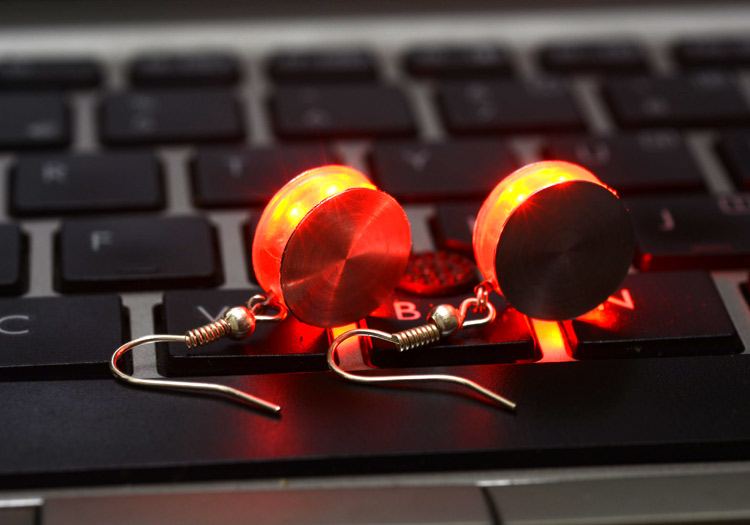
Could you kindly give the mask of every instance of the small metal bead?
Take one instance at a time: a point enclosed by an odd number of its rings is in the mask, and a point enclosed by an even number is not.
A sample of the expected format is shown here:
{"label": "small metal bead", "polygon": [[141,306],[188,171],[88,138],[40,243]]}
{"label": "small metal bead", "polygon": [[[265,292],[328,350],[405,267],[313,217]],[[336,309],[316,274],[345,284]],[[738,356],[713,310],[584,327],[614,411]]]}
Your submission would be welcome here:
{"label": "small metal bead", "polygon": [[224,318],[230,326],[231,330],[228,336],[230,339],[240,340],[245,338],[252,334],[255,328],[256,321],[254,315],[250,310],[243,306],[237,306],[230,309],[225,313]]}
{"label": "small metal bead", "polygon": [[448,336],[460,329],[462,324],[459,310],[450,305],[443,304],[432,308],[428,314],[428,321],[436,326],[440,332],[440,336]]}

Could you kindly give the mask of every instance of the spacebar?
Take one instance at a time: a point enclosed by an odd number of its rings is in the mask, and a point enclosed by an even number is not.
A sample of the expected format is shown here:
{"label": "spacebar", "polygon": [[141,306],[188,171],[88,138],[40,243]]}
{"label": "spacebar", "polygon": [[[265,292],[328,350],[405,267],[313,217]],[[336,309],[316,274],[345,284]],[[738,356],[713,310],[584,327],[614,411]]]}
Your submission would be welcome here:
{"label": "spacebar", "polygon": [[750,459],[750,420],[747,416],[747,379],[750,375],[750,355],[458,367],[439,369],[474,379],[519,403],[515,415],[470,395],[441,385],[387,388],[346,383],[327,372],[215,378],[283,406],[280,417],[269,416],[222,399],[130,388],[112,380],[0,382],[0,419],[8,425],[0,440],[0,485],[16,487],[49,484],[80,484],[187,479],[210,479],[358,473],[641,462]]}

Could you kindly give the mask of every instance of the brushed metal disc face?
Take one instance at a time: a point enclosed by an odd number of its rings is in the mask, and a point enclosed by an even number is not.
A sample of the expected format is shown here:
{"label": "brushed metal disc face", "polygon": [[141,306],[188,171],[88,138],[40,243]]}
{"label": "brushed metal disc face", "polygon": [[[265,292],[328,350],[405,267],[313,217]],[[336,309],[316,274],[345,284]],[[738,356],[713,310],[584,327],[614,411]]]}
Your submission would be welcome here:
{"label": "brushed metal disc face", "polygon": [[552,186],[533,194],[511,214],[503,229],[496,254],[495,267],[502,294],[519,311],[533,318],[551,320],[573,319],[595,308],[617,289],[627,272],[633,257],[634,241],[632,229],[627,210],[618,198],[605,188],[589,182],[575,181]]}
{"label": "brushed metal disc face", "polygon": [[401,206],[390,196],[377,190],[357,188],[344,191],[320,203],[307,214],[290,237],[282,257],[281,268],[281,286],[285,301],[291,312],[302,322],[316,326],[330,328],[359,321],[379,306],[394,290],[406,267],[411,247],[409,222]]}

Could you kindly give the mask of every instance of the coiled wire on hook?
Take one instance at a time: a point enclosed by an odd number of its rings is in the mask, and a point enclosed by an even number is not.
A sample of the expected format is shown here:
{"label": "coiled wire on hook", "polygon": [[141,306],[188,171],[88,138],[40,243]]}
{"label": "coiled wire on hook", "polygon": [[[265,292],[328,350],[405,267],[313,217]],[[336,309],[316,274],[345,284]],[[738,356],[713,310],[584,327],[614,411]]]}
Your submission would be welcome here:
{"label": "coiled wire on hook", "polygon": [[231,328],[228,322],[224,318],[212,323],[188,331],[185,335],[185,342],[188,348],[192,349],[212,342],[227,336],[231,333]]}
{"label": "coiled wire on hook", "polygon": [[408,350],[419,347],[428,345],[438,341],[441,337],[440,332],[436,325],[432,324],[427,324],[392,334],[397,341],[396,345],[400,351]]}
{"label": "coiled wire on hook", "polygon": [[454,329],[442,331],[434,321],[425,325],[392,334],[374,329],[360,328],[351,330],[337,337],[330,345],[327,354],[328,367],[335,373],[346,380],[364,384],[405,383],[412,382],[439,381],[453,383],[470,389],[503,407],[514,410],[517,404],[505,398],[468,379],[457,376],[441,374],[421,374],[386,376],[368,376],[351,373],[341,368],[336,362],[335,357],[338,347],[345,341],[353,337],[368,337],[382,340],[394,344],[400,352],[431,344],[439,340],[442,336],[447,335],[462,327],[483,325],[492,322],[496,316],[496,311],[493,305],[485,299],[484,303],[485,313],[484,317],[467,321],[466,316],[470,307],[478,308],[481,299],[480,295],[482,291],[478,291],[478,297],[468,299],[462,302],[460,309],[455,314],[458,318]]}
{"label": "coiled wire on hook", "polygon": [[[109,365],[111,371],[119,379],[132,385],[150,388],[163,388],[188,391],[207,392],[224,395],[236,401],[254,406],[275,413],[281,410],[281,406],[225,385],[201,382],[188,382],[158,379],[146,379],[133,377],[119,369],[117,362],[125,353],[141,345],[172,342],[183,343],[192,348],[212,342],[224,337],[235,337],[241,339],[251,334],[257,321],[266,321],[275,322],[283,320],[287,314],[287,308],[282,304],[260,295],[256,295],[248,301],[247,308],[237,307],[230,309],[221,320],[203,326],[189,331],[184,335],[151,335],[135,339],[119,347],[112,355]],[[276,309],[277,313],[263,316],[260,312],[266,308]],[[239,317],[245,316],[244,320],[246,324],[237,323]]]}

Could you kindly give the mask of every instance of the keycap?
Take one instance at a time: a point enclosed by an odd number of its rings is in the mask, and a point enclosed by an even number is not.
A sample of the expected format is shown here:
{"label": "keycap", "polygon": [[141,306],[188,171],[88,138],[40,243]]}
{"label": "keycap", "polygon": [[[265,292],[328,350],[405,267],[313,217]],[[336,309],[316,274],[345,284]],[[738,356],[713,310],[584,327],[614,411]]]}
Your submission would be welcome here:
{"label": "keycap", "polygon": [[397,87],[376,85],[358,85],[358,86],[294,87],[283,86],[276,89],[272,102],[272,113],[277,134],[282,137],[295,139],[339,137],[343,138],[367,136],[377,137],[410,135],[414,133],[415,127],[409,107],[403,94]]}
{"label": "keycap", "polygon": [[725,269],[750,267],[750,194],[714,196],[675,196],[630,198],[625,201],[629,209],[636,240],[635,265],[642,271],[678,270],[683,269]]}
{"label": "keycap", "polygon": [[[529,362],[539,359],[526,317],[508,306],[503,297],[493,293],[489,299],[498,311],[496,321],[485,326],[462,330],[431,345],[400,352],[392,343],[376,340],[365,344],[365,355],[371,366],[387,368],[402,367],[438,367],[454,365]],[[428,298],[397,292],[365,319],[366,327],[391,333],[423,325],[427,322],[427,316],[432,307],[441,304],[449,304],[458,308],[463,300],[474,294],[434,298]],[[468,318],[481,318],[482,314],[470,312]]]}
{"label": "keycap", "polygon": [[377,143],[373,147],[370,159],[373,174],[382,189],[404,202],[484,198],[504,176],[515,170],[516,164],[505,144],[497,140],[465,140],[440,143],[424,143],[404,141]]}
{"label": "keycap", "polygon": [[693,271],[627,275],[619,290],[597,309],[575,320],[564,322],[565,331],[571,344],[572,354],[576,359],[627,357],[671,357],[675,356],[729,354],[743,352],[744,346],[709,274],[703,271]]}
{"label": "keycap", "polygon": [[107,212],[153,210],[164,207],[163,183],[156,157],[145,153],[102,153],[96,154],[62,155],[31,155],[20,157],[11,175],[11,212],[17,215],[40,215],[94,212]]}
{"label": "keycap", "polygon": [[[165,375],[246,374],[261,374],[287,372],[303,372],[327,370],[326,354],[328,347],[327,330],[303,324],[291,315],[280,323],[258,322],[252,335],[242,341],[226,339],[190,350],[183,344],[172,344],[159,350],[157,363],[159,372]],[[164,294],[163,307],[160,313],[164,333],[183,334],[187,331],[220,319],[230,307],[245,305],[253,295],[263,293],[259,286],[244,290],[210,290],[171,291]]]}
{"label": "keycap", "polygon": [[[632,463],[717,461],[744,458],[750,438],[750,420],[747,416],[747,379],[750,375],[750,355],[623,359],[534,364],[444,367],[439,372],[468,377],[520,404],[513,416],[465,391],[443,384],[383,387],[353,384],[325,372],[202,378],[235,387],[282,405],[280,419],[219,398],[129,387],[111,378],[69,381],[0,382],[0,420],[12,423],[12,432],[5,432],[0,450],[0,486],[16,489],[45,484],[152,483],[259,477],[319,476],[321,472],[352,474],[479,469],[497,469],[622,463],[624,457]],[[400,370],[398,374],[439,370],[428,368]]]}
{"label": "keycap", "polygon": [[271,76],[277,82],[299,83],[358,82],[375,80],[377,76],[377,70],[375,58],[368,50],[333,50],[291,51],[281,51],[276,53],[269,58],[268,68]]}
{"label": "keycap", "polygon": [[421,77],[447,78],[454,77],[483,77],[508,76],[512,74],[513,68],[513,61],[510,51],[503,47],[491,44],[461,45],[445,45],[438,44],[420,46],[407,51],[404,58],[405,68],[413,75]]}
{"label": "keycap", "polygon": [[58,266],[57,285],[63,291],[85,291],[158,289],[164,287],[203,287],[216,285],[221,282],[221,270],[215,246],[215,234],[207,220],[199,217],[173,217],[169,218],[132,218],[89,220],[72,220],[64,222],[58,236]]}
{"label": "keycap", "polygon": [[456,204],[450,203],[441,204],[437,206],[434,218],[431,222],[431,229],[437,245],[444,249],[458,251],[473,255],[472,237],[476,216],[481,206],[481,201],[472,203],[460,203]]}
{"label": "keycap", "polygon": [[729,78],[720,74],[706,73],[705,74],[679,77],[624,79],[607,83],[604,88],[606,97],[617,121],[625,128],[646,127],[693,126],[693,127],[736,124],[750,121],[750,111],[737,85]]}
{"label": "keycap", "polygon": [[579,164],[590,170],[605,183],[620,193],[671,192],[696,192],[705,191],[704,180],[700,169],[687,146],[676,131],[645,131],[640,133],[607,137],[561,137],[551,139],[545,155],[550,159],[565,160]]}
{"label": "keycap", "polygon": [[543,67],[548,71],[556,73],[584,73],[621,74],[644,73],[648,71],[648,63],[644,48],[635,42],[627,41],[604,41],[602,42],[570,42],[549,44],[542,47],[539,52],[539,59]]}
{"label": "keycap", "polygon": [[448,296],[471,292],[475,285],[479,284],[479,276],[477,268],[472,259],[460,254],[441,250],[434,251],[411,253],[405,270],[397,285],[397,289],[408,294],[419,296]]}
{"label": "keycap", "polygon": [[102,108],[102,140],[109,144],[124,145],[158,143],[234,141],[243,138],[243,127],[238,103],[228,91],[206,89],[205,90],[164,90],[145,92],[132,92],[109,95],[104,100]]}
{"label": "keycap", "polygon": [[[0,346],[4,349],[0,356],[0,381],[14,380],[67,379],[96,377],[111,378],[109,360],[113,353],[124,341],[129,329],[124,323],[120,298],[111,294],[94,296],[45,297],[41,298],[0,299]],[[127,354],[121,359],[121,364],[128,373],[132,358]]]}
{"label": "keycap", "polygon": [[41,90],[82,89],[96,87],[101,83],[101,71],[100,66],[94,59],[70,57],[72,58],[37,58],[25,59],[17,58],[3,60],[0,64],[0,89],[37,89]]}
{"label": "keycap", "polygon": [[45,148],[65,146],[70,140],[70,126],[68,108],[62,96],[58,94],[0,94],[0,148]]}
{"label": "keycap", "polygon": [[230,85],[236,83],[240,77],[238,60],[229,54],[217,53],[201,53],[199,54],[150,54],[136,58],[132,63],[130,72],[132,84],[141,87],[166,86],[175,86],[190,87],[220,85]]}
{"label": "keycap", "polygon": [[476,133],[494,133],[576,131],[584,128],[584,123],[572,94],[562,81],[547,79],[538,79],[522,83],[513,81],[457,83],[445,84],[439,91],[438,100],[447,126],[450,131],[457,134]]}
{"label": "keycap", "polygon": [[326,145],[281,145],[272,147],[259,147],[240,149],[216,149],[199,151],[194,160],[192,173],[195,203],[201,207],[223,207],[259,205],[265,205],[270,199],[287,181],[306,170],[323,165],[338,163],[338,158]]}
{"label": "keycap", "polygon": [[694,38],[683,40],[674,45],[674,56],[683,68],[724,68],[736,66],[750,66],[750,39],[739,37],[707,37],[703,38]]}
{"label": "keycap", "polygon": [[252,247],[255,233],[260,214],[252,213],[249,216],[247,221],[242,225],[242,233],[244,244],[246,259],[246,265],[248,277],[251,282],[257,283],[257,279],[255,275],[252,263]]}
{"label": "keycap", "polygon": [[26,285],[26,266],[27,262],[25,256],[26,241],[18,226],[7,224],[0,224],[0,246],[3,248],[0,251],[0,294],[4,295],[17,294],[22,292]]}
{"label": "keycap", "polygon": [[750,190],[750,133],[746,132],[736,132],[734,133],[724,133],[721,138],[718,144],[718,151],[727,167],[729,173],[732,177],[737,187],[741,190]]}

